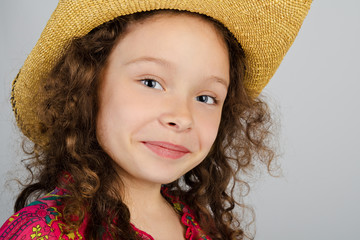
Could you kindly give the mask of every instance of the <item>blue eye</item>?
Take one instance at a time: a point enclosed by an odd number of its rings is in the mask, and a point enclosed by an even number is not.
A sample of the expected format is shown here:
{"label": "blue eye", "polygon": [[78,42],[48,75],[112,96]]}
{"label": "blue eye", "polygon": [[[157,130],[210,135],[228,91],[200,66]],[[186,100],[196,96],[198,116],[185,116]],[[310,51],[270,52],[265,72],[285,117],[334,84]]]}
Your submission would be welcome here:
{"label": "blue eye", "polygon": [[218,101],[217,102],[216,98],[206,95],[202,95],[195,98],[197,99],[197,100],[201,102],[203,102],[210,105],[216,105]]}
{"label": "blue eye", "polygon": [[162,85],[161,87],[160,83],[155,80],[151,79],[145,79],[140,81],[142,82],[142,83],[148,87],[157,89],[162,90],[163,90]]}

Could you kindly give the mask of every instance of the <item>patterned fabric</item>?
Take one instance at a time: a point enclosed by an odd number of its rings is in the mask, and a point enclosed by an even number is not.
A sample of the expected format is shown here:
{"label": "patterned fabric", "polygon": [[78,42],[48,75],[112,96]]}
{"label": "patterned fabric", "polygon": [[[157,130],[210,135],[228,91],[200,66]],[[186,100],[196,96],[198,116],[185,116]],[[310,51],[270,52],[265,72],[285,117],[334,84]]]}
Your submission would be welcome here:
{"label": "patterned fabric", "polygon": [[[27,240],[33,239],[40,240],[52,239],[73,240],[79,240],[84,239],[84,233],[86,228],[86,224],[88,220],[86,216],[80,227],[75,231],[70,229],[64,224],[62,216],[62,211],[64,207],[61,200],[67,194],[65,190],[57,188],[54,191],[33,202],[10,217],[3,225],[0,229],[0,240],[16,239]],[[169,195],[166,188],[162,188],[163,195],[171,201],[176,210],[182,213],[181,221],[186,228],[186,239],[189,240],[199,239],[206,240],[212,240],[201,229],[195,219],[192,211],[183,203],[176,198]],[[133,229],[145,240],[154,240],[154,238],[145,232],[132,225]]]}

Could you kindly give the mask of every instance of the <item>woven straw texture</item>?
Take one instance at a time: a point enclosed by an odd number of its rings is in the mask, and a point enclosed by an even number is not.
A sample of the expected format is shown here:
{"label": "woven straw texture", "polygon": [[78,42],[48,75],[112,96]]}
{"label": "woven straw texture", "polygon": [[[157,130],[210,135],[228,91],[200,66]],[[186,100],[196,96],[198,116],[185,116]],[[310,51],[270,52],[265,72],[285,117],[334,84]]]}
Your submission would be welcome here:
{"label": "woven straw texture", "polygon": [[257,97],[273,75],[293,42],[311,5],[311,0],[60,0],[58,5],[48,22],[36,45],[27,58],[13,83],[12,97],[11,99],[13,108],[18,125],[26,136],[36,143],[42,145],[46,144],[46,138],[40,134],[38,120],[33,105],[42,98],[37,94],[40,80],[46,77],[61,55],[68,41],[74,37],[84,36],[95,27],[116,17],[137,12],[161,9],[173,9],[190,11],[207,15],[222,22],[234,35],[243,47],[249,65],[245,77],[245,87],[250,95]]}

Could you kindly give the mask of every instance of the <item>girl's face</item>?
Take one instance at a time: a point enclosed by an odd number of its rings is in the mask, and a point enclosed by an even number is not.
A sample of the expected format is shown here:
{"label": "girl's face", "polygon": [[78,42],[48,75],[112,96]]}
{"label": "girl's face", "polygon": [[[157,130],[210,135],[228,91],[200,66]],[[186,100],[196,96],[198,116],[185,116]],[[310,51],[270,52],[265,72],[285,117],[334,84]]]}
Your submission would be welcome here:
{"label": "girl's face", "polygon": [[223,104],[226,96],[229,83],[229,62],[227,49],[222,39],[211,24],[200,18],[183,14],[179,15],[160,14],[149,18],[144,21],[132,24],[110,54],[108,63],[103,73],[99,91],[99,112],[97,118],[97,137],[101,146],[120,168],[120,173],[125,181],[139,181],[154,184],[164,184],[174,181],[203,161],[210,149],[217,135]]}

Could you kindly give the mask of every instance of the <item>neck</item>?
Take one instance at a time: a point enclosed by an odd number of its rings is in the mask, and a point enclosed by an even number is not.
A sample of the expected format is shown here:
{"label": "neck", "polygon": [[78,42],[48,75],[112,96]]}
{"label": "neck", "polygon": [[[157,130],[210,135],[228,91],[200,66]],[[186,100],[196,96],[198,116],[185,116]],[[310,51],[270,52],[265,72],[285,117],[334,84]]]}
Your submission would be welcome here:
{"label": "neck", "polygon": [[131,216],[131,220],[135,225],[143,216],[151,216],[155,217],[159,215],[165,208],[173,208],[168,203],[163,197],[161,193],[161,184],[149,182],[142,180],[127,177],[122,174],[122,180],[124,189],[123,194],[123,199],[124,203],[128,206]]}
{"label": "neck", "polygon": [[185,229],[181,222],[181,218],[175,211],[172,205],[167,202],[163,197],[161,193],[161,184],[146,181],[131,177],[123,173],[121,176],[123,188],[123,202],[128,206],[130,213],[130,222],[138,228],[153,236],[156,239],[173,239],[174,234],[179,237],[174,239],[184,239]]}
{"label": "neck", "polygon": [[148,182],[139,181],[133,182],[135,181],[128,181],[127,179],[123,179],[124,185],[124,203],[129,207],[130,211],[134,208],[144,210],[150,209],[155,207],[164,202],[164,199],[161,194],[161,184],[147,183]]}

